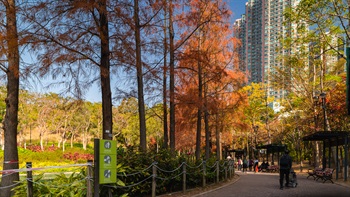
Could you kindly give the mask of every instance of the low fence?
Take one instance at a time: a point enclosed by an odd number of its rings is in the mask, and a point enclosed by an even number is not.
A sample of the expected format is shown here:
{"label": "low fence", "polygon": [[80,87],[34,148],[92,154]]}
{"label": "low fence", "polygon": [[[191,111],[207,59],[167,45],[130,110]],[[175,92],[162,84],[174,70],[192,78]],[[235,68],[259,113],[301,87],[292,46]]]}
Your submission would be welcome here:
{"label": "low fence", "polygon": [[[177,168],[171,170],[163,169],[156,161],[144,169],[128,174],[117,174],[118,180],[124,181],[124,185],[112,185],[114,184],[103,185],[103,187],[107,187],[108,190],[113,189],[117,190],[125,189],[123,190],[131,189],[146,183],[151,185],[151,193],[152,197],[156,197],[157,186],[166,181],[173,183],[176,182],[182,182],[181,189],[177,191],[186,192],[189,179],[195,177],[196,181],[202,185],[198,185],[204,187],[210,182],[217,183],[228,179],[234,177],[234,165],[233,160],[228,160],[220,162],[218,161],[209,166],[205,160],[198,165],[194,166],[189,165],[185,162],[181,163]],[[31,162],[27,162],[26,168],[20,169],[5,170],[1,171],[2,177],[15,173],[21,173],[26,177],[12,185],[5,187],[0,187],[0,193],[2,189],[18,187],[18,185],[26,183],[26,191],[28,197],[34,196],[34,187],[44,184],[41,182],[36,182],[33,178],[33,171],[39,171],[57,168],[61,168],[84,167],[86,171],[86,177],[77,181],[86,182],[86,194],[88,197],[95,196],[93,192],[94,185],[93,172],[93,163],[89,160],[87,163],[62,166],[53,166],[38,168],[33,168]],[[201,176],[201,180],[197,180],[199,176]],[[26,171],[26,175],[23,174]],[[69,185],[73,185],[68,183],[67,183]]]}

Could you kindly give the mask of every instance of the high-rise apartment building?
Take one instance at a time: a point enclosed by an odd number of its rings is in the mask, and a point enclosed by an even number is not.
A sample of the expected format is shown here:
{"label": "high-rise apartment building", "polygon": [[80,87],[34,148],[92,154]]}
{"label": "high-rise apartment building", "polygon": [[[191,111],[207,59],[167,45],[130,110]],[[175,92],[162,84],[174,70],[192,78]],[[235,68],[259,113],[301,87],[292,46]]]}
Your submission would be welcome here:
{"label": "high-rise apartment building", "polygon": [[241,39],[242,44],[238,51],[240,57],[242,61],[239,66],[241,68],[246,68],[249,73],[248,79],[249,83],[255,82],[256,83],[263,82],[266,84],[268,96],[272,96],[278,99],[285,95],[285,90],[274,86],[270,78],[271,74],[276,73],[276,69],[283,68],[283,61],[281,57],[292,51],[282,49],[281,38],[289,33],[287,31],[283,24],[284,18],[283,12],[287,6],[294,5],[301,0],[247,0],[245,14],[234,23],[235,35],[237,38]]}
{"label": "high-rise apartment building", "polygon": [[245,73],[247,70],[247,66],[245,62],[246,58],[244,54],[246,54],[245,51],[246,47],[245,44],[247,44],[245,34],[246,36],[245,30],[246,24],[245,26],[246,19],[244,13],[239,20],[238,18],[235,22],[233,26],[234,28],[234,35],[241,41],[237,44],[236,49],[238,50],[238,54],[239,58],[238,65],[239,69]]}

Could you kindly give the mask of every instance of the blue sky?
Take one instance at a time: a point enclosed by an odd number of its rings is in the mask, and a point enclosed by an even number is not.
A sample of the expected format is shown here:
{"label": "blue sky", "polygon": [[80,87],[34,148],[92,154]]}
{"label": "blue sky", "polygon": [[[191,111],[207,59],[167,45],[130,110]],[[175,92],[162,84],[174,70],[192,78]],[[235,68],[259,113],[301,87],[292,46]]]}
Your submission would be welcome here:
{"label": "blue sky", "polygon": [[229,5],[231,10],[232,10],[232,13],[233,21],[239,18],[241,18],[241,15],[244,14],[245,10],[245,5],[248,0],[226,0],[226,3],[227,1]]}

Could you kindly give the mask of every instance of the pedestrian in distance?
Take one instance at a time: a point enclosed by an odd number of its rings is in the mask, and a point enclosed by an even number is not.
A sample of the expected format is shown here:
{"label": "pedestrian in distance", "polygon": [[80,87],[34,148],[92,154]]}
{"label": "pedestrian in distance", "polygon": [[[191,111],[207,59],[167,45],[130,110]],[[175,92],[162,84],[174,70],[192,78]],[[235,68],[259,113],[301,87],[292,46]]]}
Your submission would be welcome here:
{"label": "pedestrian in distance", "polygon": [[253,166],[254,162],[253,159],[249,159],[249,171],[252,171]]}
{"label": "pedestrian in distance", "polygon": [[254,170],[256,174],[258,171],[258,165],[259,161],[258,158],[255,158],[254,163]]}
{"label": "pedestrian in distance", "polygon": [[288,187],[289,179],[289,175],[292,165],[292,159],[289,154],[289,150],[285,150],[284,154],[280,159],[279,163],[280,175],[280,189],[283,190],[284,176],[286,180],[285,186]]}
{"label": "pedestrian in distance", "polygon": [[243,172],[247,172],[248,166],[249,164],[247,159],[245,158],[244,157],[243,164]]}
{"label": "pedestrian in distance", "polygon": [[242,160],[239,156],[238,161],[238,170],[242,170]]}

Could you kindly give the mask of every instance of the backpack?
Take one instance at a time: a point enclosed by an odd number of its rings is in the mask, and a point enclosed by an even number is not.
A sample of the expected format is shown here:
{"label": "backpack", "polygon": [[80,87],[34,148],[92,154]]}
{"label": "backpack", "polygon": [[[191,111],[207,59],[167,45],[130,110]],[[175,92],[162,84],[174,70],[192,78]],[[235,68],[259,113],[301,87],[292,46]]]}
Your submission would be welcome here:
{"label": "backpack", "polygon": [[289,166],[289,159],[287,155],[283,155],[280,159],[280,166],[287,167]]}

